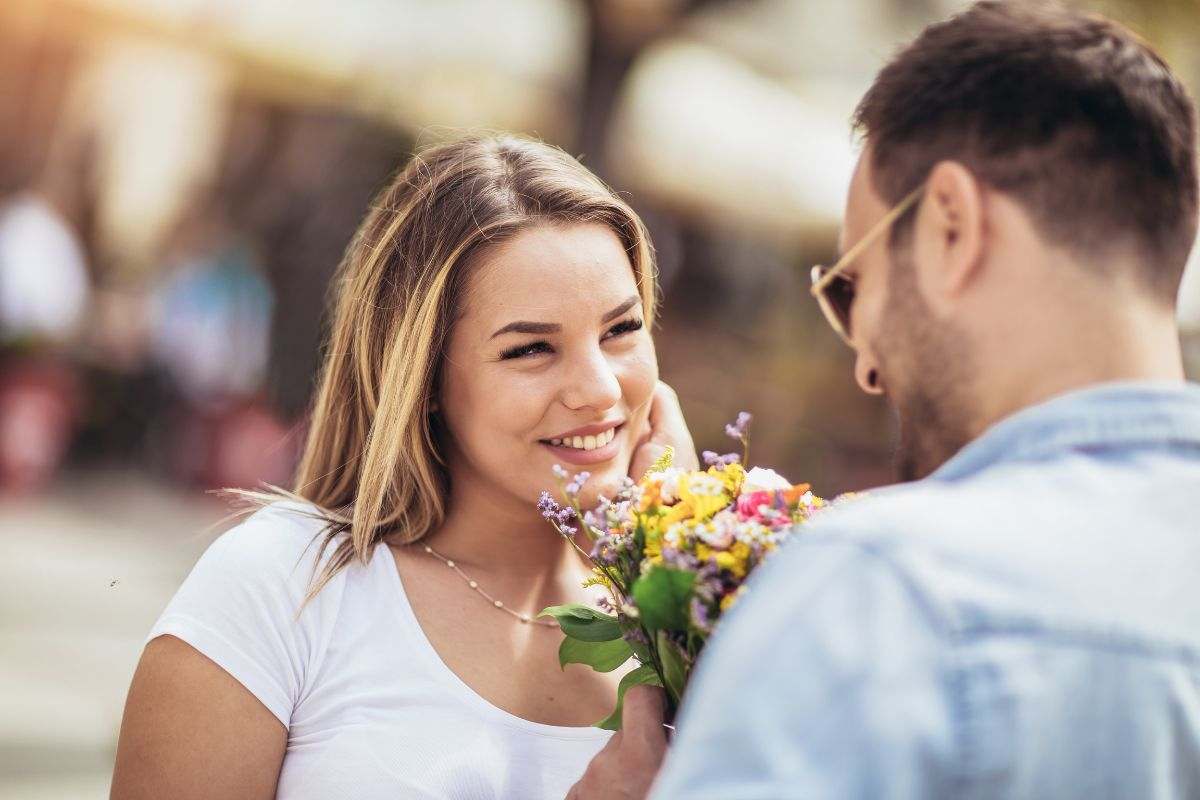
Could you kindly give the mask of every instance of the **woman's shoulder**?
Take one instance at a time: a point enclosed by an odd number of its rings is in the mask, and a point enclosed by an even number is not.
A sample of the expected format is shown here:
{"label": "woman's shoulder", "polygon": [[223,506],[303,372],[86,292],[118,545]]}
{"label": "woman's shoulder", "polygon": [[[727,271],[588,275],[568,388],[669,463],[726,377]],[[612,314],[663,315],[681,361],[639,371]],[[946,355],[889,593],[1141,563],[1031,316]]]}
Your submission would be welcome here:
{"label": "woman's shoulder", "polygon": [[328,519],[316,505],[294,500],[279,500],[254,511],[218,537],[209,548],[225,557],[260,565],[302,560],[315,561],[329,529]]}
{"label": "woman's shoulder", "polygon": [[[292,500],[281,500],[260,508],[214,540],[198,561],[188,582],[213,592],[229,591],[236,595],[253,594],[271,594],[288,598],[288,606],[302,606],[314,579],[328,563],[346,534],[329,535],[329,522],[316,505]],[[344,581],[347,570],[342,569],[333,577],[327,588]]]}
{"label": "woman's shoulder", "polygon": [[309,597],[313,582],[332,553],[338,540],[326,543],[327,525],[316,506],[286,500],[265,506],[217,538],[200,558],[148,635],[147,641],[167,633],[187,642],[243,683],[287,726],[297,702],[317,673],[340,615],[346,570],[342,570],[317,593]]}

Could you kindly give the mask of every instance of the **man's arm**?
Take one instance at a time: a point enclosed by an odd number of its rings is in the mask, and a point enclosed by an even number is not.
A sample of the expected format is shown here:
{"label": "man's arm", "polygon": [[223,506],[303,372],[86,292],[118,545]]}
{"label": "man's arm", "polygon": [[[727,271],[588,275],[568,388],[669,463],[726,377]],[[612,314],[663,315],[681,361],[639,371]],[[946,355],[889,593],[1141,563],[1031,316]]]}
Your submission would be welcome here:
{"label": "man's arm", "polygon": [[706,651],[679,718],[678,735],[652,793],[653,798],[676,800],[706,798],[923,797],[948,791],[943,766],[952,762],[952,722],[944,685],[945,645],[923,597],[888,558],[835,536],[802,534],[804,538],[784,548],[751,583],[749,593],[722,623]]}

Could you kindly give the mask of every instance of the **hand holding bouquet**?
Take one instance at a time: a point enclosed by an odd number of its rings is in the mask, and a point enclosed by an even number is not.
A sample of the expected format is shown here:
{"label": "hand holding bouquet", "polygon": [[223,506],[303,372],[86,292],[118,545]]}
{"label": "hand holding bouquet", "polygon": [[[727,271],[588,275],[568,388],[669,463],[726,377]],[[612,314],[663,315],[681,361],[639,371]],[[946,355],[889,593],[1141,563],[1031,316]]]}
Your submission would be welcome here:
{"label": "hand holding bouquet", "polygon": [[671,451],[653,465],[639,482],[628,480],[613,499],[601,498],[596,509],[580,509],[577,497],[589,474],[570,475],[556,466],[563,504],[544,492],[538,506],[544,515],[573,546],[580,528],[592,545],[587,556],[593,565],[593,576],[584,586],[602,585],[608,592],[596,608],[581,604],[550,607],[541,613],[556,618],[565,637],[559,651],[560,664],[581,663],[603,672],[616,670],[633,657],[640,664],[620,681],[616,710],[597,727],[619,730],[624,692],[635,684],[654,684],[667,690],[670,718],[678,706],[693,667],[717,621],[741,596],[746,578],[808,517],[826,504],[804,484],[793,485],[770,469],[745,469],[750,415],[743,412],[725,431],[743,444],[743,455],[704,453],[707,470],[687,471],[671,467]]}

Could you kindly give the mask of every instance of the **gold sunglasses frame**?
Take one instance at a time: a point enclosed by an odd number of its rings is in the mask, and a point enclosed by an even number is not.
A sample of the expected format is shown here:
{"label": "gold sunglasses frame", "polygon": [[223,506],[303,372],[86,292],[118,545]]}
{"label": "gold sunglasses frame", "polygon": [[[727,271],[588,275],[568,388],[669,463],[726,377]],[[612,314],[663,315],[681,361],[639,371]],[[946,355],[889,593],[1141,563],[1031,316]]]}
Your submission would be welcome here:
{"label": "gold sunglasses frame", "polygon": [[906,196],[872,227],[867,234],[843,254],[834,265],[828,268],[820,265],[813,266],[810,272],[811,285],[810,292],[816,299],[827,321],[840,338],[848,345],[852,346],[849,332],[826,295],[825,291],[832,281],[836,277],[851,263],[868,248],[920,199],[926,187],[922,184]]}

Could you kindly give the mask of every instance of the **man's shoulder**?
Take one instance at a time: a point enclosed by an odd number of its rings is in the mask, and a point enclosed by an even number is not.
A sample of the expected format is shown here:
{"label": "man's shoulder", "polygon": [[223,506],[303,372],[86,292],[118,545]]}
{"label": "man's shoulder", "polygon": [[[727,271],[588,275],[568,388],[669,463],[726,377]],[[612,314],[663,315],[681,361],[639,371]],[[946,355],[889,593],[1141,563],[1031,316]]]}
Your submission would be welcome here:
{"label": "man's shoulder", "polygon": [[798,541],[809,539],[820,544],[835,540],[852,543],[856,546],[878,552],[896,552],[934,546],[941,541],[961,541],[963,536],[979,528],[979,522],[992,516],[991,507],[1002,502],[989,489],[969,484],[943,484],[924,481],[881,488],[835,501],[798,529]]}
{"label": "man's shoulder", "polygon": [[[1117,471],[1079,455],[1085,461],[1053,472],[1034,464],[999,465],[984,475],[957,481],[927,480],[878,490],[823,511],[799,529],[786,549],[793,568],[825,548],[855,553],[858,563],[882,565],[957,630],[980,632],[988,630],[1058,632],[1064,637],[1091,636],[1091,632],[1118,629],[1132,636],[1173,641],[1200,642],[1200,627],[1194,610],[1200,606],[1200,593],[1195,587],[1194,528],[1183,505],[1148,477],[1133,478],[1134,468]],[[1113,604],[1114,587],[1121,587],[1122,603]]]}
{"label": "man's shoulder", "polygon": [[791,540],[778,555],[780,571],[796,576],[795,586],[799,592],[812,572],[808,564],[837,564],[845,582],[889,582],[902,589],[912,606],[943,630],[959,628],[982,616],[1016,614],[1025,606],[1020,593],[1032,589],[1043,596],[1056,590],[1048,572],[1040,572],[1035,565],[1041,557],[1033,543],[1038,533],[1019,521],[1014,494],[985,484],[917,482],[877,490],[832,504],[796,529]]}

